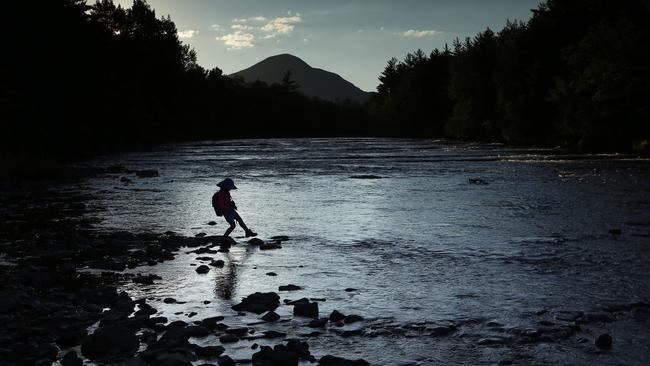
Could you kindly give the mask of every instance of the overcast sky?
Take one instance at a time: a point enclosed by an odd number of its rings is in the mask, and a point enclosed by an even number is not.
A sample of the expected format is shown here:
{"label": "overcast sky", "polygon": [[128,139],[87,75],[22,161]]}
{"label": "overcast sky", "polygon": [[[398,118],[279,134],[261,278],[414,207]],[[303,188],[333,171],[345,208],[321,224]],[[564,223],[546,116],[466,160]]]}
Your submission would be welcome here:
{"label": "overcast sky", "polygon": [[[457,37],[471,36],[489,27],[496,31],[501,30],[507,19],[528,20],[532,9],[537,7],[539,0],[191,0],[187,1],[169,0],[148,0],[158,16],[170,15],[177,26],[181,39],[196,48],[199,64],[206,68],[218,67],[228,74],[241,70],[272,55],[289,53],[300,57],[312,66],[335,72],[365,90],[373,92],[378,84],[378,76],[390,57],[403,58],[407,52],[420,48],[427,52],[451,42]],[[118,4],[129,7],[133,0],[116,0]]]}

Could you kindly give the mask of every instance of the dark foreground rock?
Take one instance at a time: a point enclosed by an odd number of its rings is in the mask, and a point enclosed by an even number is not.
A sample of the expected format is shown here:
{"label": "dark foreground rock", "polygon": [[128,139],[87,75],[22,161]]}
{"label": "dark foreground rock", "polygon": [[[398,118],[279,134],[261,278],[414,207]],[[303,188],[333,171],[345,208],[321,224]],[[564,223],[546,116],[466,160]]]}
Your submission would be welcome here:
{"label": "dark foreground rock", "polygon": [[313,318],[318,318],[319,314],[318,303],[316,302],[310,302],[299,302],[294,304],[293,312],[294,316],[297,316]]}
{"label": "dark foreground rock", "polygon": [[602,350],[610,350],[612,347],[613,340],[611,336],[608,334],[601,334],[601,335],[597,337],[594,343],[595,343],[596,347]]}
{"label": "dark foreground rock", "polygon": [[328,355],[323,357],[318,361],[318,365],[323,366],[369,366],[370,364],[366,361],[362,359],[354,360],[350,360],[338,357]]}
{"label": "dark foreground rock", "polygon": [[92,360],[107,360],[126,357],[134,355],[139,346],[139,340],[133,332],[124,325],[111,325],[98,328],[93,334],[89,336],[83,341],[81,349],[82,355]]}
{"label": "dark foreground rock", "polygon": [[242,300],[242,302],[238,304],[233,306],[232,309],[236,311],[246,311],[258,314],[261,314],[266,312],[275,310],[279,306],[279,302],[280,298],[278,294],[273,292],[265,293],[258,292],[248,296]]}

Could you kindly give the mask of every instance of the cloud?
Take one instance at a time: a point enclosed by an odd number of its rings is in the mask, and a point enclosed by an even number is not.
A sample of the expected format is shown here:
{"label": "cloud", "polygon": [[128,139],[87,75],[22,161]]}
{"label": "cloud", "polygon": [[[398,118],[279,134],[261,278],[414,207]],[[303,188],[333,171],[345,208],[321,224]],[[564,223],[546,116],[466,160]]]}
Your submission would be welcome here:
{"label": "cloud", "polygon": [[199,34],[199,31],[197,30],[184,30],[182,31],[178,31],[177,33],[179,38],[184,39],[190,39]]}
{"label": "cloud", "polygon": [[433,36],[444,32],[432,30],[421,30],[409,29],[409,30],[402,32],[401,35],[405,37],[412,37],[421,38],[429,36]]}
{"label": "cloud", "polygon": [[253,28],[253,27],[245,25],[246,24],[232,24],[231,27],[231,29],[238,30],[249,30]]}
{"label": "cloud", "polygon": [[225,45],[229,46],[228,50],[229,49],[239,49],[250,48],[254,46],[255,37],[253,34],[244,32],[240,30],[236,31],[236,32],[225,35],[221,37],[217,37],[217,40],[223,41]]}
{"label": "cloud", "polygon": [[220,25],[218,24],[213,24],[210,26],[210,30],[211,29],[216,31],[221,29]]}
{"label": "cloud", "polygon": [[301,22],[302,20],[301,14],[299,13],[292,15],[289,12],[288,16],[281,17],[277,17],[269,21],[263,26],[261,28],[262,31],[273,34],[286,34],[291,33],[294,29],[294,25]]}
{"label": "cloud", "polygon": [[267,20],[267,18],[263,16],[260,15],[260,16],[251,17],[247,18],[236,18],[232,19],[232,22],[235,23],[245,23],[250,21],[263,22]]}

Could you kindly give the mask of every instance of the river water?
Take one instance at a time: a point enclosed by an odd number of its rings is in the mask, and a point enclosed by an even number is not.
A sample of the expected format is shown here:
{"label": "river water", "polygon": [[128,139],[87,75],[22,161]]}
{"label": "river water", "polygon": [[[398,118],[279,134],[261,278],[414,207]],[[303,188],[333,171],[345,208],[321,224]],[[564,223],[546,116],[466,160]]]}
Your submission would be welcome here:
{"label": "river water", "polygon": [[[561,311],[601,312],[605,305],[650,302],[650,161],[622,155],[577,155],[561,151],[425,140],[352,138],[348,139],[301,139],[237,140],[168,145],[149,151],[97,158],[94,166],[122,165],[130,169],[158,169],[160,177],[132,178],[132,183],[119,182],[122,175],[86,179],[79,188],[93,194],[99,230],[220,235],[228,225],[211,208],[211,195],[217,190],[216,183],[227,176],[233,178],[239,189],[232,192],[244,220],[265,240],[278,234],[291,237],[280,250],[262,251],[247,245],[240,227],[233,234],[238,243],[229,254],[210,255],[226,261],[226,267],[199,276],[194,270],[197,255],[182,251],[175,260],[133,271],[158,274],[163,278],[152,286],[124,285],[133,296],[151,298],[153,306],[170,319],[193,320],[223,314],[230,325],[249,324],[257,320],[255,315],[237,316],[229,307],[245,295],[258,291],[278,291],[278,285],[294,284],[304,287],[299,291],[281,294],[282,299],[321,298],[320,313],[325,316],[334,310],[363,316],[366,321],[327,331],[308,340],[312,354],[362,358],[377,364],[558,364],[589,365],[650,364],[650,321],[643,310],[615,313],[616,321],[588,323],[574,335],[554,342],[518,342],[519,329],[536,329],[543,320],[558,324]],[[288,321],[265,326],[298,337],[314,330],[303,326],[309,321],[291,316],[290,306],[281,306],[277,312]],[[250,358],[252,342],[242,341],[227,347],[227,353],[235,358]],[[592,340],[603,332],[615,338],[611,352],[597,352]],[[456,324],[457,330],[451,335],[432,338],[430,328],[442,324]],[[337,331],[363,328],[365,335],[341,338]],[[159,300],[170,296],[186,304],[164,304]],[[214,344],[215,339],[201,339],[195,343]],[[620,228],[620,235],[609,232]]]}

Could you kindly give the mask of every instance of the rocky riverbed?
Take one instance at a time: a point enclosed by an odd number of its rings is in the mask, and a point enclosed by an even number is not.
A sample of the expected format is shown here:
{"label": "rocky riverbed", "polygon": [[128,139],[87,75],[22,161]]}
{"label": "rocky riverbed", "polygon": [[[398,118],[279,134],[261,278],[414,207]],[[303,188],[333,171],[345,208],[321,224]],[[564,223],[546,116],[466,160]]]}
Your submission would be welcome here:
{"label": "rocky riverbed", "polygon": [[[308,156],[301,149],[302,141],[256,142],[265,153],[249,159],[250,145],[219,145],[220,154],[232,150],[232,161],[216,175],[206,169],[202,159],[212,156],[212,144],[167,147],[153,153],[106,158],[74,170],[68,181],[3,184],[0,200],[0,365],[62,364],[185,365],[193,364],[320,365],[475,365],[611,365],[648,363],[650,317],[648,240],[650,236],[645,163],[610,161],[546,162],[558,157],[545,153],[535,159],[519,151],[493,151],[484,147],[441,148],[444,152],[408,142],[407,148],[394,141],[353,141],[333,152],[330,141],[311,141]],[[213,184],[223,169],[244,172],[237,204],[247,209],[244,217],[257,228],[265,223],[259,239],[238,237],[221,246],[223,225],[208,207]],[[407,187],[401,201],[386,198],[387,187]],[[263,157],[272,152],[284,154],[284,167]],[[372,144],[365,152],[358,144]]]}

